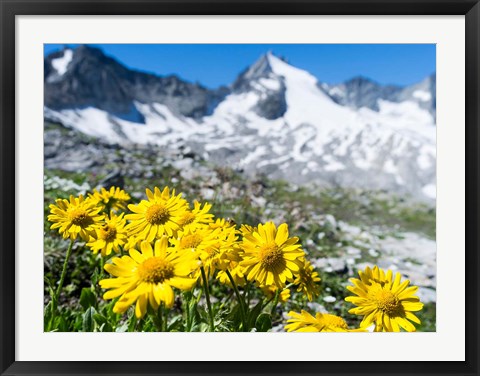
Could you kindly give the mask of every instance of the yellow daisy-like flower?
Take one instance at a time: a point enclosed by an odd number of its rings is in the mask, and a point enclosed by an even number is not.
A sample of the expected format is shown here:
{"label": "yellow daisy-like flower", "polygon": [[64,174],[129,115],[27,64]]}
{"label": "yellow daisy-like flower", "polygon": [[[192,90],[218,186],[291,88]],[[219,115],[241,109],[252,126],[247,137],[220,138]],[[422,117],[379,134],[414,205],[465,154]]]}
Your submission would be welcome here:
{"label": "yellow daisy-like flower", "polygon": [[251,225],[242,224],[239,231],[242,236],[244,236],[258,230],[257,227],[249,226]]}
{"label": "yellow daisy-like flower", "polygon": [[303,292],[307,297],[310,302],[315,298],[319,296],[320,292],[318,283],[321,279],[316,271],[309,261],[305,261],[303,267],[301,267],[299,272],[294,282],[295,285],[298,285],[297,292]]}
{"label": "yellow daisy-like flower", "polygon": [[[194,252],[196,256],[200,259],[202,265],[209,276],[213,275],[216,269],[229,263],[237,255],[229,251],[233,248],[236,238],[234,229],[225,231],[221,228],[211,229],[208,227],[199,227],[194,230],[189,230],[185,232],[179,230],[177,239],[172,238],[171,242],[179,252]],[[197,270],[197,276],[200,277],[200,270]]]}
{"label": "yellow daisy-like flower", "polygon": [[228,264],[228,267],[224,269],[218,271],[216,279],[221,283],[230,287],[233,287],[229,278],[225,270],[228,269],[237,287],[244,287],[246,284],[246,278],[243,272],[244,268],[240,266],[238,262],[232,261]]}
{"label": "yellow daisy-like flower", "polygon": [[168,308],[172,307],[174,302],[174,294],[173,287],[183,290],[190,290],[197,281],[189,276],[192,271],[196,266],[196,260],[187,253],[179,254],[173,249],[168,247],[168,240],[166,236],[156,241],[153,249],[149,242],[145,241],[141,243],[141,252],[131,248],[128,256],[112,258],[112,264],[106,264],[104,269],[116,278],[105,279],[100,281],[100,286],[105,289],[111,289],[104,294],[104,299],[113,299],[120,296],[112,311],[116,313],[124,313],[131,305],[135,304],[135,314],[137,318],[142,318],[146,313],[148,304],[156,311],[162,302]]}
{"label": "yellow daisy-like flower", "polygon": [[165,234],[173,237],[180,228],[179,222],[184,215],[187,209],[187,201],[181,198],[181,194],[176,196],[173,189],[171,196],[168,186],[162,192],[156,186],[153,193],[150,189],[146,189],[146,193],[148,200],[143,200],[137,205],[130,204],[128,207],[134,214],[129,214],[124,217],[131,222],[126,227],[129,237],[133,237],[151,242],[157,238],[161,238]]}
{"label": "yellow daisy-like flower", "polygon": [[110,218],[106,218],[104,224],[97,225],[95,228],[96,233],[96,237],[91,237],[90,242],[86,244],[96,255],[100,250],[102,257],[111,254],[112,250],[117,253],[121,250],[119,247],[124,245],[127,240],[127,234],[125,229],[126,221],[123,217],[125,213],[121,213],[118,217],[113,211],[110,214]]}
{"label": "yellow daisy-like flower", "polygon": [[364,271],[358,271],[359,276],[361,281],[365,284],[370,284],[371,282],[375,282],[381,284],[382,286],[387,283],[392,281],[393,274],[392,270],[387,270],[387,272],[375,265],[372,270],[368,265]]}
{"label": "yellow daisy-like flower", "polygon": [[201,256],[203,262],[210,270],[212,274],[215,269],[224,270],[228,268],[231,262],[236,262],[241,261],[240,252],[237,241],[237,235],[234,226],[225,226],[213,231],[220,230],[217,234],[217,242],[214,246],[206,248],[204,253]]}
{"label": "yellow daisy-like flower", "polygon": [[170,242],[174,245],[178,252],[185,252],[195,253],[196,257],[200,258],[207,248],[216,246],[218,234],[220,230],[218,229],[214,231],[211,230],[207,227],[199,227],[194,229],[190,229],[186,231],[179,231],[176,238],[171,238]]}
{"label": "yellow daisy-like flower", "polygon": [[289,238],[288,228],[287,224],[279,225],[278,230],[273,222],[267,222],[267,224],[258,224],[258,230],[244,236],[240,247],[244,250],[243,259],[240,263],[245,269],[244,273],[250,281],[256,280],[260,285],[274,285],[278,288],[285,288],[285,281],[294,281],[294,274],[298,273],[303,264],[303,259],[305,255],[296,237]]}
{"label": "yellow daisy-like flower", "polygon": [[75,239],[79,236],[86,241],[95,234],[95,226],[103,219],[104,215],[99,213],[102,208],[96,205],[95,201],[89,199],[85,199],[83,195],[75,198],[72,194],[69,199],[56,199],[56,205],[52,204],[49,206],[51,214],[46,218],[52,223],[51,229],[58,229],[59,233],[65,238]]}
{"label": "yellow daisy-like flower", "polygon": [[97,189],[93,189],[93,194],[89,194],[90,198],[100,204],[104,205],[107,209],[112,210],[118,211],[125,210],[127,206],[127,202],[131,199],[130,195],[123,190],[118,187],[112,187],[108,190],[102,187],[99,193]]}
{"label": "yellow daisy-like flower", "polygon": [[300,314],[293,311],[288,312],[288,316],[291,318],[287,320],[288,324],[284,327],[287,332],[351,332],[366,331],[363,329],[349,329],[347,324],[344,319],[338,316],[330,314],[317,313],[314,317],[303,309]]}
{"label": "yellow daisy-like flower", "polygon": [[209,226],[211,229],[224,228],[235,228],[236,224],[235,223],[232,219],[218,218],[215,221],[215,222],[210,223]]}
{"label": "yellow daisy-like flower", "polygon": [[195,200],[193,210],[189,210],[185,211],[184,215],[180,219],[179,224],[184,231],[193,230],[199,226],[207,225],[213,222],[214,215],[209,212],[212,207],[212,205],[206,202],[204,204],[202,208],[200,203]]}
{"label": "yellow daisy-like flower", "polygon": [[374,268],[373,272],[366,269],[364,273],[359,272],[361,279],[350,279],[354,286],[347,286],[348,290],[357,296],[347,296],[345,300],[358,306],[349,310],[350,313],[364,316],[360,326],[365,328],[375,323],[375,331],[400,332],[400,327],[409,332],[417,331],[415,327],[412,323],[421,324],[420,320],[412,312],[420,311],[423,306],[418,297],[413,295],[417,292],[418,287],[414,286],[409,287],[410,281],[406,280],[402,283],[400,273],[396,273],[394,280],[392,271],[385,272],[378,268]]}
{"label": "yellow daisy-like flower", "polygon": [[[272,299],[276,296],[277,288],[273,286],[261,286],[260,288],[267,298],[268,299]],[[280,303],[286,303],[291,296],[291,292],[290,289],[284,289],[279,292],[278,302]]]}

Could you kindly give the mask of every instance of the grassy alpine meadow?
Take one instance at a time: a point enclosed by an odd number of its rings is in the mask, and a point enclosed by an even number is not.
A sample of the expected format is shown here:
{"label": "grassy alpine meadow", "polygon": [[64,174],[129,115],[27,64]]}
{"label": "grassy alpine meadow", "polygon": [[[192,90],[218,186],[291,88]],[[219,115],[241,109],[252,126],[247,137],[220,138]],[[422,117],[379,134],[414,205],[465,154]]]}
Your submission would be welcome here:
{"label": "grassy alpine meadow", "polygon": [[[375,253],[341,231],[335,221],[347,220],[351,223],[375,226],[390,220],[388,236],[395,237],[415,227],[426,237],[434,237],[434,215],[424,206],[409,207],[376,197],[367,202],[352,198],[353,192],[339,190],[310,194],[307,188],[297,188],[293,193],[285,183],[265,180],[246,184],[239,175],[227,169],[218,169],[219,187],[226,182],[240,189],[230,197],[217,188],[206,201],[204,188],[175,179],[173,184],[154,184],[144,187],[137,181],[127,180],[124,188],[116,187],[89,189],[99,177],[85,174],[47,171],[45,178],[45,289],[44,330],[63,332],[257,332],[280,331],[294,332],[435,331],[435,305],[431,302],[423,304],[418,295],[418,288],[399,272],[377,266]],[[331,265],[324,266],[317,260],[331,260],[346,250],[351,252],[354,241],[367,263],[364,267],[347,262],[343,271],[332,272]],[[323,221],[314,218],[312,207],[336,214]],[[254,189],[262,189],[263,201],[255,203],[251,199]],[[163,173],[171,177],[176,173],[171,169]]]}

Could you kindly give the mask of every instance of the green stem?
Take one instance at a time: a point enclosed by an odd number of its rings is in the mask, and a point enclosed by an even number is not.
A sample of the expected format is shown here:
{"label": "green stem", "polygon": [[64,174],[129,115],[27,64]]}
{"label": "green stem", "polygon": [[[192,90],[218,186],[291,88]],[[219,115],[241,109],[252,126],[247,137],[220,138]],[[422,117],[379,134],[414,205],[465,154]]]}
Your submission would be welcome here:
{"label": "green stem", "polygon": [[68,249],[67,250],[66,256],[64,262],[62,271],[59,283],[56,291],[53,298],[54,304],[56,308],[57,304],[57,303],[63,286],[66,275],[69,259],[71,255],[73,247],[74,241],[72,238]]}
{"label": "green stem", "polygon": [[237,286],[233,278],[228,269],[226,269],[226,273],[231,283],[234,290],[236,296],[239,302],[242,317],[243,327],[243,328],[246,332],[248,329],[246,318],[246,312],[244,299],[241,296]]}
{"label": "green stem", "polygon": [[201,268],[200,267],[203,281],[203,288],[206,299],[208,310],[210,321],[210,328],[213,333],[215,330],[213,312],[210,300],[210,296],[209,291],[208,282],[205,271],[203,265]]}
{"label": "green stem", "polygon": [[166,332],[168,331],[168,317],[169,309],[166,307],[162,305],[162,310],[164,311],[163,326],[163,331]]}
{"label": "green stem", "polygon": [[245,278],[246,283],[245,284],[245,290],[244,297],[245,295],[246,306],[248,307],[250,306],[251,294],[250,282]]}
{"label": "green stem", "polygon": [[104,275],[104,271],[105,259],[101,254],[100,256],[100,266],[99,279],[102,279]]}
{"label": "green stem", "polygon": [[190,292],[188,292],[183,294],[184,298],[184,303],[183,303],[186,307],[185,311],[186,317],[186,331],[191,331],[190,328],[191,328],[190,319],[190,300],[191,302]]}
{"label": "green stem", "polygon": [[273,318],[275,311],[276,306],[277,306],[280,293],[280,289],[277,289],[276,291],[274,300],[271,311],[271,317]]}
{"label": "green stem", "polygon": [[163,328],[163,323],[161,311],[161,304],[155,312],[152,307],[152,309],[149,313],[153,323],[154,323],[155,327],[158,332],[162,332]]}

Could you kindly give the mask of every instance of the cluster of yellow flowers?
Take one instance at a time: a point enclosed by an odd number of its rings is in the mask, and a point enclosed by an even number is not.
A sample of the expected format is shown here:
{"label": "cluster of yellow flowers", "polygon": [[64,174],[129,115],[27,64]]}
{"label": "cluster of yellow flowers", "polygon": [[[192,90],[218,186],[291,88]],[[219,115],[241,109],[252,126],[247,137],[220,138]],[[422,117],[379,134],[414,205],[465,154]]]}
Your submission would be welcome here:
{"label": "cluster of yellow flowers", "polygon": [[[210,278],[234,288],[235,292],[250,282],[276,303],[288,300],[293,287],[311,301],[319,296],[319,275],[307,259],[297,237],[290,237],[287,224],[276,225],[269,222],[253,227],[243,224],[239,228],[232,221],[215,218],[210,212],[212,205],[195,201],[192,206],[180,195],[166,187],[162,190],[156,187],[152,191],[146,188],[146,197],[137,204],[128,204],[130,197],[124,190],[113,187],[109,190],[95,191],[87,197],[82,196],[56,200],[56,205],[50,205],[51,212],[48,219],[64,238],[74,240],[80,237],[92,251],[108,257],[113,251],[116,255],[108,259],[104,268],[112,277],[100,281],[100,286],[105,290],[104,299],[117,299],[113,309],[117,313],[123,313],[131,306],[135,306],[136,318],[144,318],[149,306],[157,311],[161,305],[167,308],[173,307],[175,297],[174,288],[183,291],[191,290],[196,284],[205,288]],[[409,321],[419,323],[418,318],[411,312],[420,310],[422,306],[415,294],[417,287],[408,287],[410,281],[400,282],[400,273],[393,277],[391,270],[387,273],[376,267],[360,273],[360,280],[352,279],[353,286],[346,287],[357,296],[350,296],[346,300],[358,306],[349,312],[364,316],[360,329],[350,329],[342,318],[333,315],[317,313],[315,317],[304,311],[300,313],[290,312],[286,331],[363,331],[374,323],[376,331],[400,331],[400,327],[408,331],[414,331],[415,327]]]}
{"label": "cluster of yellow flowers", "polygon": [[419,288],[415,286],[409,286],[410,281],[406,280],[402,282],[400,273],[393,274],[391,270],[385,271],[376,266],[372,269],[368,267],[363,271],[359,271],[360,280],[355,278],[350,279],[353,285],[346,288],[356,296],[347,296],[345,300],[358,306],[349,310],[349,313],[364,316],[359,329],[349,329],[345,321],[340,317],[328,314],[317,313],[315,317],[304,311],[300,313],[290,312],[289,324],[285,327],[287,331],[311,332],[332,331],[342,332],[349,331],[365,331],[368,327],[377,332],[400,332],[400,327],[411,333],[417,329],[411,322],[421,324],[420,320],[413,312],[419,311],[423,308],[423,304],[415,294]]}

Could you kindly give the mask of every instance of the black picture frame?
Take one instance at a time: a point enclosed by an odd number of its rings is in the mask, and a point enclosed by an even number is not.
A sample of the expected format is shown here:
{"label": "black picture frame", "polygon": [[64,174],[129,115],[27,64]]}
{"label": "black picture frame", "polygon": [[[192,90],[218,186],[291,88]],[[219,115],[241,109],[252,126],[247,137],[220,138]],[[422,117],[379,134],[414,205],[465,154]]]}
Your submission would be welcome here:
{"label": "black picture frame", "polygon": [[[479,335],[479,281],[478,232],[479,198],[478,191],[480,98],[479,93],[480,39],[480,4],[477,0],[299,0],[254,1],[250,0],[99,0],[95,1],[39,0],[0,0],[1,23],[0,60],[1,113],[0,136],[0,209],[0,286],[1,296],[0,319],[0,371],[2,375],[148,375],[184,375],[237,374],[260,375],[266,374],[337,375],[407,374],[412,375],[478,375]],[[19,15],[146,15],[156,15],[393,15],[465,15],[466,27],[466,138],[465,142],[466,158],[466,211],[465,215],[466,255],[466,274],[465,299],[466,303],[465,362],[400,362],[369,361],[363,362],[249,362],[63,362],[25,362],[15,361],[15,124],[15,17]]]}

